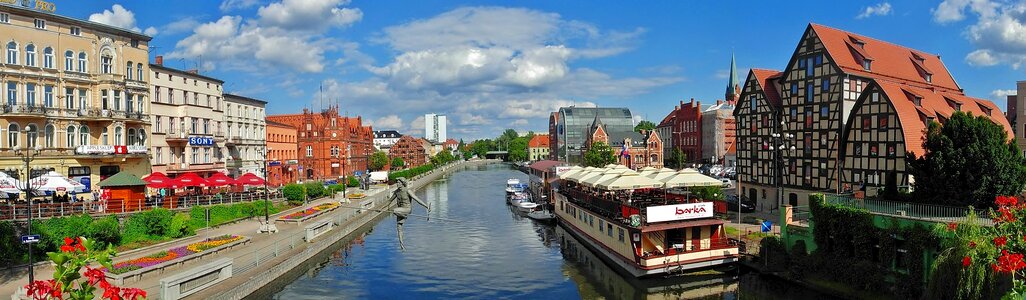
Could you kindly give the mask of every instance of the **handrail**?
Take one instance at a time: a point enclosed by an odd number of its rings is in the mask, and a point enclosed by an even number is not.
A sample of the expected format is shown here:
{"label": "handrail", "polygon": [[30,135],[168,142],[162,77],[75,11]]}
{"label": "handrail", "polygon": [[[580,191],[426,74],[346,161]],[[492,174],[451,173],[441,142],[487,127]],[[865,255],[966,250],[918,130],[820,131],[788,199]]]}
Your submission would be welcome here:
{"label": "handrail", "polygon": [[[172,210],[183,210],[198,206],[241,203],[261,201],[265,200],[264,192],[252,192],[250,193],[232,193],[219,195],[174,196],[162,198],[148,197],[138,202],[128,202],[123,199],[113,199],[97,201],[61,203],[34,203],[32,209],[33,218],[48,218],[87,214],[95,216],[141,212],[160,207]],[[0,203],[0,220],[22,220],[28,218],[28,204]],[[271,191],[270,197],[271,201],[276,202],[285,201],[281,191]]]}

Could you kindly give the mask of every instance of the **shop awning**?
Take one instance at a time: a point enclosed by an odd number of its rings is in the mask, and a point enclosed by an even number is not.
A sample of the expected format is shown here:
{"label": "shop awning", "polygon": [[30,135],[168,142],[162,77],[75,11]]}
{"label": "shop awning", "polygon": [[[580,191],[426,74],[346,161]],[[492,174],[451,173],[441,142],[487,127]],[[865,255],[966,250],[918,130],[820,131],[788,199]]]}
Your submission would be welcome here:
{"label": "shop awning", "polygon": [[209,186],[216,187],[238,184],[236,180],[220,172],[216,172],[205,180],[209,183]]}
{"label": "shop awning", "polygon": [[138,186],[144,186],[149,184],[145,181],[144,181],[136,176],[124,171],[116,174],[100,182],[99,186],[104,188],[111,187]]}
{"label": "shop awning", "polygon": [[261,178],[252,173],[247,173],[237,178],[236,177],[237,184],[249,186],[253,186],[264,185],[265,183],[264,179]]}
{"label": "shop awning", "polygon": [[159,172],[154,172],[141,179],[147,183],[147,187],[154,188],[174,188],[174,180],[170,178],[163,173]]}
{"label": "shop awning", "polygon": [[173,182],[176,187],[204,187],[210,185],[206,180],[194,173],[189,173],[181,174],[176,177]]}

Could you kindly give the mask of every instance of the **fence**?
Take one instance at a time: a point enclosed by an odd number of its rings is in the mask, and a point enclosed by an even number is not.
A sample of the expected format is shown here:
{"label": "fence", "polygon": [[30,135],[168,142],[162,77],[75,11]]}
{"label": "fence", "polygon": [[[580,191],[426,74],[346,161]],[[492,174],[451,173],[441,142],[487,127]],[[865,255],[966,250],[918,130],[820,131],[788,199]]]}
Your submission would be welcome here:
{"label": "fence", "polygon": [[976,209],[969,207],[960,207],[918,203],[900,202],[880,200],[871,200],[859,199],[849,195],[826,195],[825,199],[826,203],[854,208],[864,209],[872,213],[876,214],[896,216],[906,218],[937,222],[962,222],[967,221],[966,215],[974,211],[979,221],[985,223],[990,222],[989,211],[980,209]]}
{"label": "fence", "polygon": [[[44,203],[33,204],[31,213],[33,218],[44,218],[59,217],[83,214],[88,214],[96,216],[101,215],[125,213],[143,211],[161,207],[172,210],[186,210],[198,205],[207,205],[228,204],[244,202],[261,201],[269,198],[274,202],[282,201],[283,197],[281,191],[272,191],[268,198],[263,192],[251,193],[232,193],[220,195],[210,195],[178,196],[161,198],[155,197],[149,197],[140,201],[126,201],[122,199],[114,199],[88,202]],[[28,204],[15,204],[5,203],[0,205],[0,220],[24,220],[28,218],[29,208]]]}

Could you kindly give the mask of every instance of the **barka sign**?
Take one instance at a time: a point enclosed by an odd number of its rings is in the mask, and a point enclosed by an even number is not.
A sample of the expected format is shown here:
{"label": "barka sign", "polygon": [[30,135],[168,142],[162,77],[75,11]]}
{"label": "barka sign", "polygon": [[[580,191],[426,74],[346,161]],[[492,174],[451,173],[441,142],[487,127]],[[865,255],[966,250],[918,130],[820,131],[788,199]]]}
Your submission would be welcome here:
{"label": "barka sign", "polygon": [[702,203],[692,203],[671,205],[655,206],[650,206],[646,208],[646,216],[649,223],[681,220],[713,217],[713,204],[708,202]]}

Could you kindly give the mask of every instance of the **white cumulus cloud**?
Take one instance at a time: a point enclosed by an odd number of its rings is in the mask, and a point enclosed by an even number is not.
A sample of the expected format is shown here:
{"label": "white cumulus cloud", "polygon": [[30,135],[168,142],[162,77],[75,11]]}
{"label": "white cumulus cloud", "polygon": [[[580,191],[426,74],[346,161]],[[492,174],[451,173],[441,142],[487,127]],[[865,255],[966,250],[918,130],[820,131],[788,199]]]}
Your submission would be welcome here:
{"label": "white cumulus cloud", "polygon": [[860,14],[856,16],[856,19],[862,19],[874,16],[883,16],[891,14],[891,4],[887,2],[883,2],[878,4],[865,7]]}
{"label": "white cumulus cloud", "polygon": [[91,14],[88,19],[90,21],[104,24],[146,34],[151,36],[157,34],[158,30],[154,27],[149,27],[144,30],[140,29],[137,25],[134,13],[119,4],[115,4],[110,8],[98,13]]}
{"label": "white cumulus cloud", "polygon": [[1017,90],[1012,89],[1008,89],[1002,90],[1003,89],[999,89],[991,92],[990,96],[991,94],[992,99],[997,100],[1007,100],[1007,96],[1013,95],[1017,95]]}
{"label": "white cumulus cloud", "polygon": [[1006,64],[1017,69],[1026,61],[1026,3],[1021,1],[1013,2],[1004,2],[984,0],[945,0],[934,9],[934,22],[945,23],[963,20],[971,15],[976,17],[976,21],[966,28],[965,36],[977,48],[966,56],[966,61],[970,64],[976,66],[991,66],[1001,64]]}

